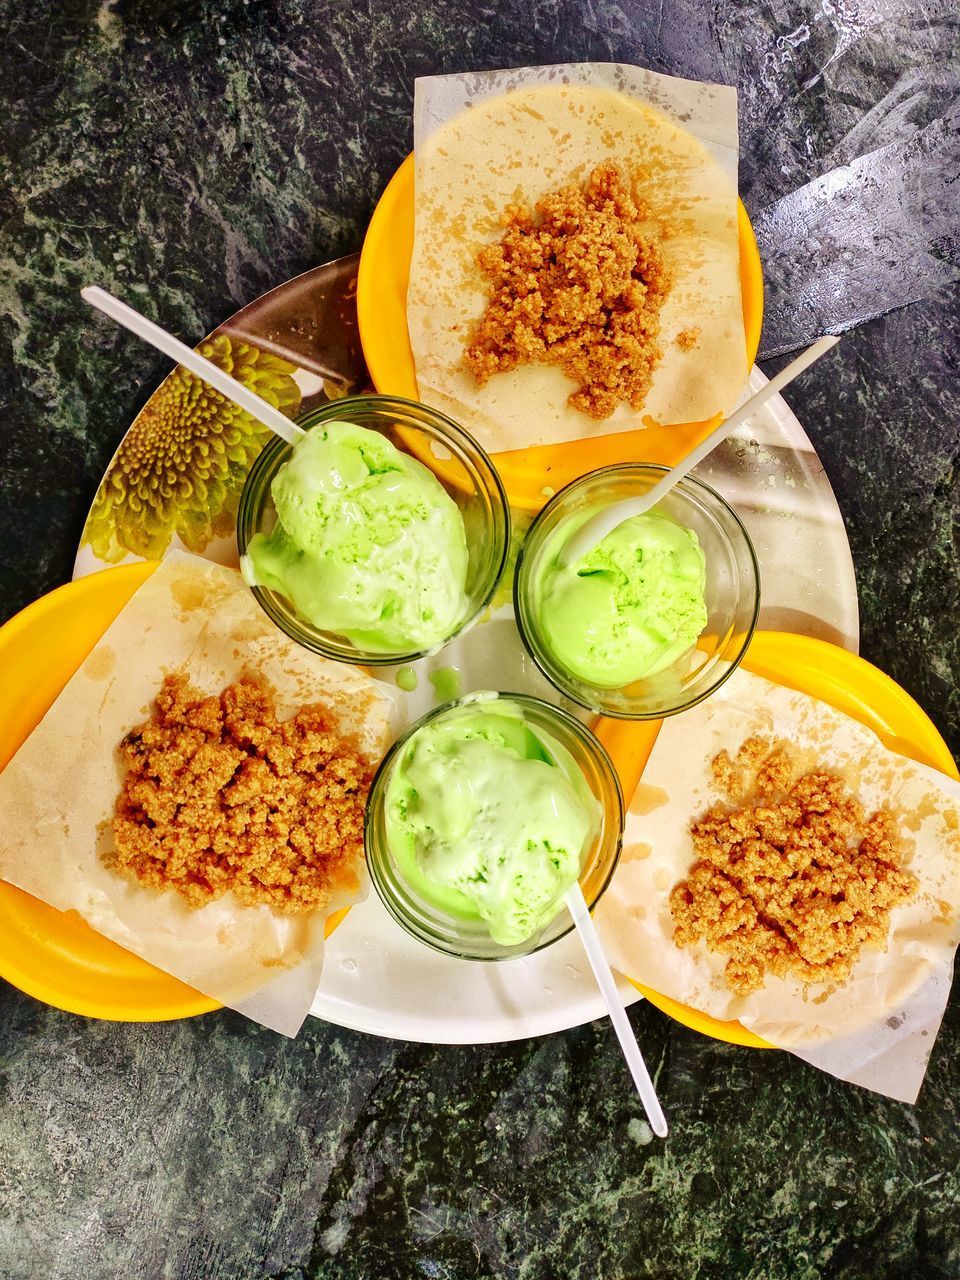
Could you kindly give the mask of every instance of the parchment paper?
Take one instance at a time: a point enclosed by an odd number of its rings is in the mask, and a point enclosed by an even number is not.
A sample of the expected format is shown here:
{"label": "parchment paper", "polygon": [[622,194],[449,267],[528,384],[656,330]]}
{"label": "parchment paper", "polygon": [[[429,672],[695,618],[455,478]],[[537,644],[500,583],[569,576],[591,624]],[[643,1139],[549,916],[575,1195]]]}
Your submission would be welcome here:
{"label": "parchment paper", "polygon": [[197,690],[216,694],[246,671],[259,674],[273,686],[282,718],[316,701],[329,707],[342,732],[373,762],[380,758],[399,728],[400,712],[393,692],[355,668],[325,660],[290,641],[264,615],[237,572],[189,555],[173,552],[142,585],[64,689],[50,711],[0,775],[0,876],[60,910],[74,909],[98,932],[218,1001],[283,1034],[296,1035],[309,1009],[321,974],[325,917],[366,894],[364,862],[347,874],[327,913],[285,917],[271,908],[239,906],[230,895],[199,909],[191,909],[175,891],[148,890],[108,869],[101,860],[123,774],[118,749],[123,734],[149,716],[164,674],[184,667]]}
{"label": "parchment paper", "polygon": [[[698,422],[733,407],[747,378],[740,283],[737,214],[737,110],[735,89],[658,75],[627,64],[585,63],[422,78],[416,81],[414,126],[416,177],[415,241],[407,300],[407,317],[421,399],[452,414],[493,451],[634,430],[649,423]],[[638,188],[652,208],[652,221],[671,219],[677,233],[662,242],[662,251],[677,280],[661,312],[663,356],[641,415],[625,406],[600,422],[566,404],[575,384],[558,369],[531,365],[494,377],[481,389],[461,364],[467,337],[487,304],[486,284],[475,264],[478,249],[502,236],[499,216],[518,197],[530,203],[567,182],[584,180],[595,165],[612,159],[630,171],[642,166],[650,175]],[[686,352],[674,342],[679,331],[699,327],[699,345]]]}
{"label": "parchment paper", "polygon": [[[950,990],[954,955],[960,936],[960,782],[887,750],[870,730],[818,701],[740,670],[707,702],[664,723],[628,813],[621,864],[595,916],[612,963],[623,972],[655,990],[720,1019],[738,1019],[757,1034],[835,1076],[909,1103],[915,1101]],[[916,897],[892,912],[889,943],[886,952],[864,950],[847,984],[838,988],[768,977],[764,988],[745,997],[733,995],[720,980],[727,957],[709,952],[704,944],[680,950],[674,943],[667,895],[695,862],[689,823],[717,801],[709,764],[722,748],[734,753],[750,735],[786,739],[801,750],[809,749],[821,765],[845,776],[869,813],[886,806],[902,814],[907,847],[904,862],[921,882]]]}

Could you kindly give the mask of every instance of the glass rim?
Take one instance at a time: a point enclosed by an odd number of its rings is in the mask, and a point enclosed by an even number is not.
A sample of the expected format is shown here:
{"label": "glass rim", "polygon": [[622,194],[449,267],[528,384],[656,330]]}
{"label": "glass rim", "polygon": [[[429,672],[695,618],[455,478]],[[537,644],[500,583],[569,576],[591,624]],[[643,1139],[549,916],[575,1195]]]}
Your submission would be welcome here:
{"label": "glass rim", "polygon": [[[309,625],[300,623],[295,614],[282,611],[274,603],[275,593],[258,585],[246,584],[260,606],[275,625],[298,644],[330,660],[363,666],[384,667],[413,662],[440,652],[446,645],[474,625],[493,599],[509,559],[512,523],[509,503],[502,479],[490,455],[472,435],[442,411],[404,397],[372,394],[351,396],[329,401],[298,415],[294,422],[309,429],[323,421],[336,420],[338,413],[355,409],[397,411],[397,416],[414,420],[398,426],[434,426],[437,436],[451,436],[463,454],[477,454],[490,486],[492,508],[502,516],[503,537],[489,586],[470,613],[453,632],[440,643],[421,649],[402,651],[369,651],[345,642],[342,648],[323,640]],[[294,446],[275,435],[266,441],[246,475],[238,502],[236,526],[237,549],[241,562],[249,540],[246,527],[263,500],[256,488],[271,465],[278,469]]]}
{"label": "glass rim", "polygon": [[[664,464],[630,461],[629,462],[609,464],[576,477],[551,496],[537,514],[527,531],[527,538],[559,503],[561,499],[580,486],[605,476],[632,471],[650,471],[665,475],[674,469]],[[678,489],[688,485],[707,492],[728,510],[741,530],[756,564],[756,555],[750,535],[733,506],[711,485],[689,472],[679,480],[674,487]]]}
{"label": "glass rim", "polygon": [[[304,420],[311,418],[315,415],[325,415],[330,411],[335,412],[343,406],[355,406],[360,405],[378,408],[398,406],[405,411],[413,410],[415,414],[425,414],[440,421],[453,430],[453,434],[462,436],[490,462],[489,455],[483,446],[460,424],[443,411],[427,404],[404,396],[371,392],[365,392],[329,400],[299,414],[293,421],[298,425]],[[491,463],[491,470],[496,470]]]}
{"label": "glass rim", "polygon": [[673,468],[657,463],[628,462],[602,467],[575,478],[550,498],[534,519],[518,551],[513,582],[513,606],[516,625],[525,649],[542,675],[556,688],[580,707],[613,719],[638,722],[662,719],[692,709],[721,688],[740,666],[756,630],[761,604],[760,567],[753,541],[736,510],[715,488],[698,477],[686,475],[677,482],[675,490],[688,489],[688,495],[696,500],[698,489],[708,495],[731,517],[743,540],[753,572],[755,590],[749,623],[745,629],[739,650],[727,669],[703,688],[669,709],[637,710],[610,707],[586,700],[586,695],[567,678],[558,663],[551,662],[545,648],[531,632],[521,602],[521,581],[527,552],[537,531],[573,491],[594,481],[617,474],[642,471],[666,474]]}
{"label": "glass rim", "polygon": [[380,799],[390,768],[415,733],[439,717],[463,706],[480,705],[505,700],[531,706],[556,718],[584,744],[598,762],[601,773],[611,785],[617,811],[610,816],[602,799],[597,797],[603,807],[603,825],[598,841],[605,834],[608,820],[612,817],[616,824],[614,846],[601,882],[587,905],[592,910],[608,889],[620,861],[626,817],[626,804],[618,772],[608,751],[593,730],[564,708],[534,695],[507,691],[482,691],[467,694],[439,705],[420,717],[403,732],[384,755],[371,781],[364,817],[364,848],[366,865],[379,899],[394,921],[419,942],[446,956],[484,963],[526,958],[567,937],[575,928],[572,918],[556,936],[541,941],[527,950],[504,949],[502,954],[465,954],[455,951],[438,935],[431,935],[429,929],[411,921],[400,910],[386,884],[379,864],[386,851],[378,856],[370,851],[380,849],[379,843],[372,836],[376,804]]}

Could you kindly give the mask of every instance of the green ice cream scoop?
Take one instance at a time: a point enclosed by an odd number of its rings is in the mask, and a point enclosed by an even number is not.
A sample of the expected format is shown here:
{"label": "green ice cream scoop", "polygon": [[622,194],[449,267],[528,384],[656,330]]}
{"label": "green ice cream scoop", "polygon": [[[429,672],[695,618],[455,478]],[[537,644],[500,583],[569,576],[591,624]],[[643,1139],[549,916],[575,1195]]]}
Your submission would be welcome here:
{"label": "green ice cream scoop", "polygon": [[390,852],[411,888],[438,909],[456,917],[485,921],[492,939],[503,946],[519,945],[539,932],[560,909],[565,892],[578,880],[582,863],[600,828],[601,808],[569,751],[541,729],[531,728],[518,705],[499,699],[464,705],[427,722],[408,739],[392,769],[385,797],[385,833]]}
{"label": "green ice cream scoop", "polygon": [[276,475],[270,487],[278,521],[270,534],[257,533],[249,543],[241,566],[247,581],[285,595],[306,620],[371,652],[416,652],[445,642],[463,620],[467,607],[465,589],[468,555],[463,518],[456,504],[427,466],[399,450],[381,433],[346,422],[330,421],[309,430]]}
{"label": "green ice cream scoop", "polygon": [[570,527],[558,529],[548,554],[544,554],[534,586],[537,613],[544,638],[556,661],[580,679],[601,688],[618,688],[662,671],[693,646],[708,621],[705,599],[705,557],[694,532],[654,512],[630,518],[613,530],[588,554],[567,567],[560,564],[560,550],[573,531]]}

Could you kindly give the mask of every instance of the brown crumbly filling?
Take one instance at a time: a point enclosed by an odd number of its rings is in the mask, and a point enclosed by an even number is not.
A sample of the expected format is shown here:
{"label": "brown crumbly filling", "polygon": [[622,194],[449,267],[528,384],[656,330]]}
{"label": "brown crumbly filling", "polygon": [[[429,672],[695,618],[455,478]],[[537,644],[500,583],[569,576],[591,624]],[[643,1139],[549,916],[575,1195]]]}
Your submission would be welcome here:
{"label": "brown crumbly filling", "polygon": [[368,763],[337,735],[324,708],[310,705],[280,723],[271,692],[248,676],[210,697],[197,693],[182,673],[167,676],[157,697],[155,715],[125,736],[120,748],[126,773],[112,824],[114,843],[111,866],[149,888],[177,890],[192,907],[200,907],[231,891],[243,905],[267,905],[286,913],[307,913],[325,908],[334,888],[351,886],[363,854],[363,814],[371,777]]}
{"label": "brown crumbly filling", "polygon": [[901,867],[902,845],[894,815],[882,810],[869,817],[840,777],[821,771],[801,772],[788,746],[753,738],[745,742],[734,760],[722,751],[712,763],[715,781],[732,806],[716,806],[690,826],[697,860],[686,879],[672,889],[669,900],[677,946],[690,946],[700,941],[728,958],[723,977],[731,991],[743,996],[763,986],[767,975],[798,977],[803,983],[845,982],[864,947],[885,948],[891,910],[911,898],[917,890],[917,878]]}
{"label": "brown crumbly filling", "polygon": [[695,349],[699,344],[702,330],[698,327],[693,327],[684,330],[678,333],[675,340],[677,345],[684,351],[689,351]]}
{"label": "brown crumbly filling", "polygon": [[525,204],[510,205],[500,220],[507,230],[499,243],[485,247],[478,255],[478,265],[489,282],[490,300],[467,346],[465,364],[482,386],[495,374],[529,363],[556,365],[578,385],[568,403],[597,420],[609,417],[623,401],[639,412],[650,389],[653,373],[663,354],[659,343],[660,311],[672,284],[659,249],[644,224],[650,212],[645,203],[633,198],[627,178],[617,166],[607,163],[594,169],[584,187],[567,185],[539,200],[533,213]]}

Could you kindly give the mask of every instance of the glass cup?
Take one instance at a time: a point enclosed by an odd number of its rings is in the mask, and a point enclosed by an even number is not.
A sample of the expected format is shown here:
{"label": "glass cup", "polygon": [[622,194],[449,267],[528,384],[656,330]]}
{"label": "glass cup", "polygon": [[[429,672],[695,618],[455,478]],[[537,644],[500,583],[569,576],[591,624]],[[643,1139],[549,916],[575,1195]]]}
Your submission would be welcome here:
{"label": "glass cup", "polygon": [[[489,456],[464,430],[442,413],[403,398],[371,395],[344,398],[325,404],[297,421],[306,432],[326,422],[344,421],[379,432],[401,450],[429,466],[460,509],[465,528],[468,556],[464,614],[443,644],[469,627],[489,604],[505,566],[510,542],[510,515],[504,488]],[[266,613],[287,635],[305,647],[333,660],[372,666],[410,662],[442,647],[435,645],[428,649],[374,650],[357,647],[345,637],[319,627],[301,615],[289,599],[273,589],[254,584],[250,589]],[[251,539],[259,532],[269,533],[277,522],[270,486],[293,449],[278,437],[266,445],[250,470],[239,503],[237,523],[238,548],[242,563]]]}
{"label": "glass cup", "polygon": [[420,719],[395,743],[382,762],[372,783],[366,810],[365,843],[368,867],[376,890],[389,913],[410,935],[443,954],[471,960],[500,960],[525,956],[546,947],[569,933],[574,926],[566,907],[561,904],[555,916],[535,935],[524,942],[507,947],[492,940],[486,924],[480,917],[468,918],[447,912],[425,899],[404,872],[387,838],[386,795],[392,776],[412,737],[424,726],[444,717],[456,716],[466,706],[502,701],[521,711],[526,724],[549,735],[569,753],[602,810],[599,830],[583,857],[579,881],[589,908],[594,907],[607,887],[619,860],[624,820],[624,806],[618,776],[607,752],[592,731],[563,709],[526,694],[472,694],[439,707]]}
{"label": "glass cup", "polygon": [[555,687],[586,709],[623,719],[655,719],[684,711],[711,695],[733,672],[742,659],[756,626],[760,602],[759,567],[750,538],[736,513],[711,487],[689,476],[680,481],[653,510],[696,533],[705,558],[707,624],[695,645],[667,668],[619,688],[596,686],[567,669],[551,650],[542,625],[543,606],[537,585],[544,567],[558,555],[567,538],[597,509],[647,492],[668,470],[652,464],[625,464],[594,471],[568,485],[551,499],[533,523],[519,554],[514,585],[515,614],[521,637],[534,662]]}

